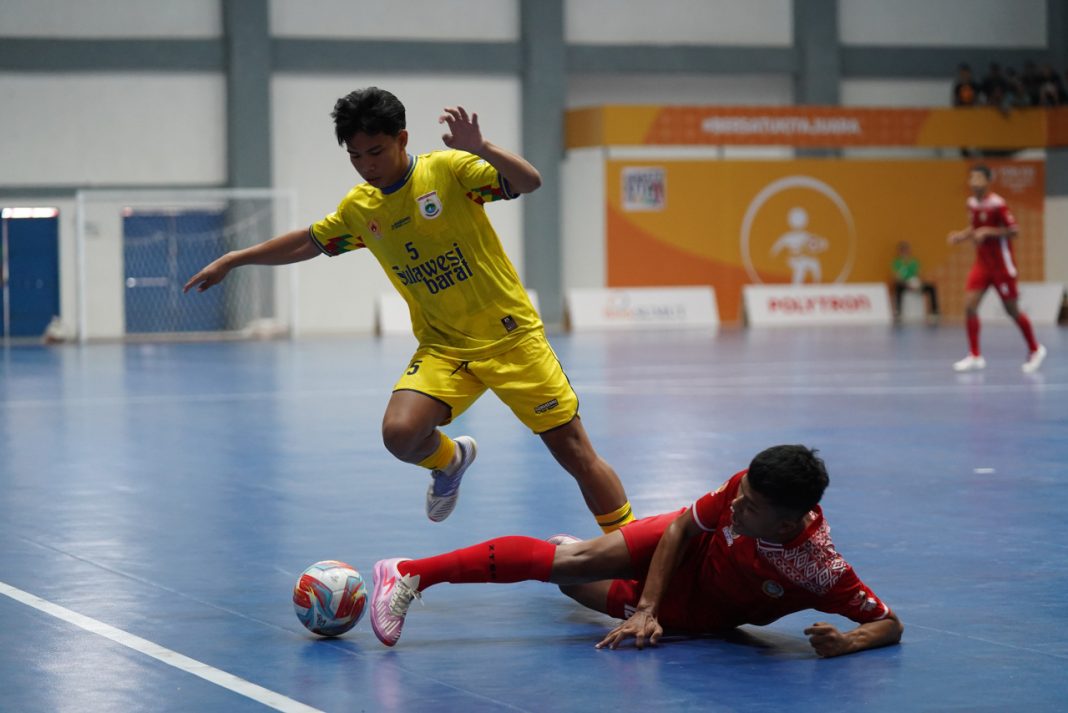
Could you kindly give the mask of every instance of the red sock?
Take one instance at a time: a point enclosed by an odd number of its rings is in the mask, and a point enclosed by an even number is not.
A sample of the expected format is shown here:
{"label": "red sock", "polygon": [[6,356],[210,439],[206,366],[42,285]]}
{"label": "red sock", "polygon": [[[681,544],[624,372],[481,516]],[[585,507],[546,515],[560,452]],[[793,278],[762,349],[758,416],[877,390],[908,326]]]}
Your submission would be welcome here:
{"label": "red sock", "polygon": [[419,575],[419,591],[442,582],[461,583],[506,583],[530,580],[549,581],[556,545],[530,537],[508,536],[494,539],[469,547],[432,557],[401,562],[397,567],[402,575]]}
{"label": "red sock", "polygon": [[1016,321],[1026,341],[1031,352],[1035,352],[1038,348],[1038,344],[1034,336],[1032,326],[1028,317],[1023,312],[1019,312]]}
{"label": "red sock", "polygon": [[970,353],[975,356],[980,356],[979,343],[980,322],[978,316],[974,314],[967,315],[967,332],[970,350]]}

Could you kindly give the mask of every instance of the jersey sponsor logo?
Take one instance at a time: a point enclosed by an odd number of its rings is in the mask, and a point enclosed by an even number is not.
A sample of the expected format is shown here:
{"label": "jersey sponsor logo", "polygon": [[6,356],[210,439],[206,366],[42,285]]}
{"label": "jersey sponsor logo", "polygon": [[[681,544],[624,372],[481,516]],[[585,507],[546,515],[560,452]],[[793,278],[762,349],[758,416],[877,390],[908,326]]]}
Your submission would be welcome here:
{"label": "jersey sponsor logo", "polygon": [[762,585],[762,591],[768,596],[776,599],[781,598],[784,594],[784,589],[781,584],[773,580],[765,580]]}
{"label": "jersey sponsor logo", "polygon": [[425,219],[435,219],[443,212],[443,207],[440,199],[435,191],[432,191],[416,198],[420,213]]}
{"label": "jersey sponsor logo", "polygon": [[405,217],[395,222],[390,226],[392,231],[400,228],[410,223],[412,218],[409,216],[405,216]]}
{"label": "jersey sponsor logo", "polygon": [[390,266],[394,273],[404,286],[412,287],[421,283],[425,285],[430,294],[436,294],[443,290],[471,278],[473,270],[455,241],[452,248],[439,255],[412,265],[401,267],[396,265]]}
{"label": "jersey sponsor logo", "polygon": [[860,588],[851,599],[850,605],[854,607],[859,608],[861,612],[868,612],[878,608],[878,601],[864,590]]}
{"label": "jersey sponsor logo", "polygon": [[736,535],[734,531],[732,526],[723,526],[722,531],[728,547],[733,546]]}
{"label": "jersey sponsor logo", "polygon": [[368,228],[372,235],[376,238],[382,238],[381,227],[377,220],[372,218],[368,223]]}
{"label": "jersey sponsor logo", "polygon": [[553,409],[557,407],[559,404],[558,400],[554,398],[549,401],[542,404],[536,406],[534,410],[536,414],[541,414]]}

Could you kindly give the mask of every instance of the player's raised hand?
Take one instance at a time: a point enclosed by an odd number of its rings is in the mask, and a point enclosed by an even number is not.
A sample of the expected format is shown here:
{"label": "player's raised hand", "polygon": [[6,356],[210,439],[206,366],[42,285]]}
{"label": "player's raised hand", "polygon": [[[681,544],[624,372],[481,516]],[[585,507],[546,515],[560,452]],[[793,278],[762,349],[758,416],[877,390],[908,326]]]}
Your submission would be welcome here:
{"label": "player's raised hand", "polygon": [[595,647],[599,649],[604,648],[616,649],[620,643],[631,637],[635,637],[635,644],[638,649],[643,649],[647,643],[651,646],[656,646],[663,633],[663,629],[655,616],[647,612],[639,610],[624,622],[616,627],[600,642]]}
{"label": "player's raised hand", "polygon": [[809,638],[809,642],[819,656],[826,658],[838,656],[849,652],[849,640],[837,628],[826,622],[818,622],[803,631]]}
{"label": "player's raised hand", "polygon": [[476,153],[482,149],[484,142],[478,122],[477,112],[469,114],[462,106],[455,107],[445,107],[444,114],[439,117],[439,123],[444,123],[448,125],[449,132],[442,135],[442,139],[446,146],[455,149]]}
{"label": "player's raised hand", "polygon": [[202,292],[217,284],[223,280],[229,272],[231,268],[228,260],[223,256],[206,266],[188,280],[182,291],[186,293],[195,285],[198,292]]}

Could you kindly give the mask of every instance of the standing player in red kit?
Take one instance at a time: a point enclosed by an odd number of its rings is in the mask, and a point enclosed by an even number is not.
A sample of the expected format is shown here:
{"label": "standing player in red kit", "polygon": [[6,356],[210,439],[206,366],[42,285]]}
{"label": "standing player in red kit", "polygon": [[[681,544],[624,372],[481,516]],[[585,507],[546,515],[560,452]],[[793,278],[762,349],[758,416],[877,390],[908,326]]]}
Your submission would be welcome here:
{"label": "standing player in red kit", "polygon": [[616,531],[588,541],[557,535],[547,541],[519,536],[501,537],[448,553],[422,559],[391,558],[375,563],[371,623],[376,636],[389,647],[398,642],[410,603],[428,587],[441,583],[505,583],[533,580],[557,583],[563,592],[585,606],[624,620],[601,640],[597,648],[614,648],[632,636],[638,648],[657,644],[664,630],[691,634],[720,633],[743,624],[765,625],[793,612],[810,609],[842,615],[860,624],[845,632],[827,622],[816,622],[804,631],[818,656],[831,657],[899,642],[903,629],[901,622],[837,552],[818,503],[829,481],[823,461],[811,450],[798,444],[766,448],[742,471],[686,508],[632,522]]}
{"label": "standing player in red kit", "polygon": [[1013,245],[1018,233],[1017,223],[1004,198],[990,190],[991,171],[987,166],[980,164],[972,167],[969,173],[968,185],[973,195],[966,200],[970,215],[970,227],[952,232],[947,236],[951,245],[970,240],[976,244],[976,260],[967,277],[965,308],[970,351],[966,357],[954,363],[954,369],[961,372],[984,369],[986,364],[980,352],[978,307],[985,290],[991,286],[995,288],[1008,315],[1017,323],[1029,349],[1029,356],[1022,366],[1023,372],[1032,373],[1039,370],[1048,350],[1035,339],[1030,319],[1018,309],[1018,277]]}

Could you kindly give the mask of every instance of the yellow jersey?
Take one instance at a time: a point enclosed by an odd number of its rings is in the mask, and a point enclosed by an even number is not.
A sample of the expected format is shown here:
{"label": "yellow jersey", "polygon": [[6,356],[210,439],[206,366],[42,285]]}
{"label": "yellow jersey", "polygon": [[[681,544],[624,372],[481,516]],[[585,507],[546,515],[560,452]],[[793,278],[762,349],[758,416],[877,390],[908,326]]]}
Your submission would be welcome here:
{"label": "yellow jersey", "polygon": [[464,360],[485,358],[508,350],[528,334],[544,327],[485,213],[484,203],[516,197],[494,167],[478,156],[457,150],[442,150],[411,158],[407,174],[394,185],[381,190],[364,183],[353,187],[335,211],[310,227],[311,238],[323,253],[334,256],[362,248],[370,249],[409,306],[413,331],[421,346]]}

